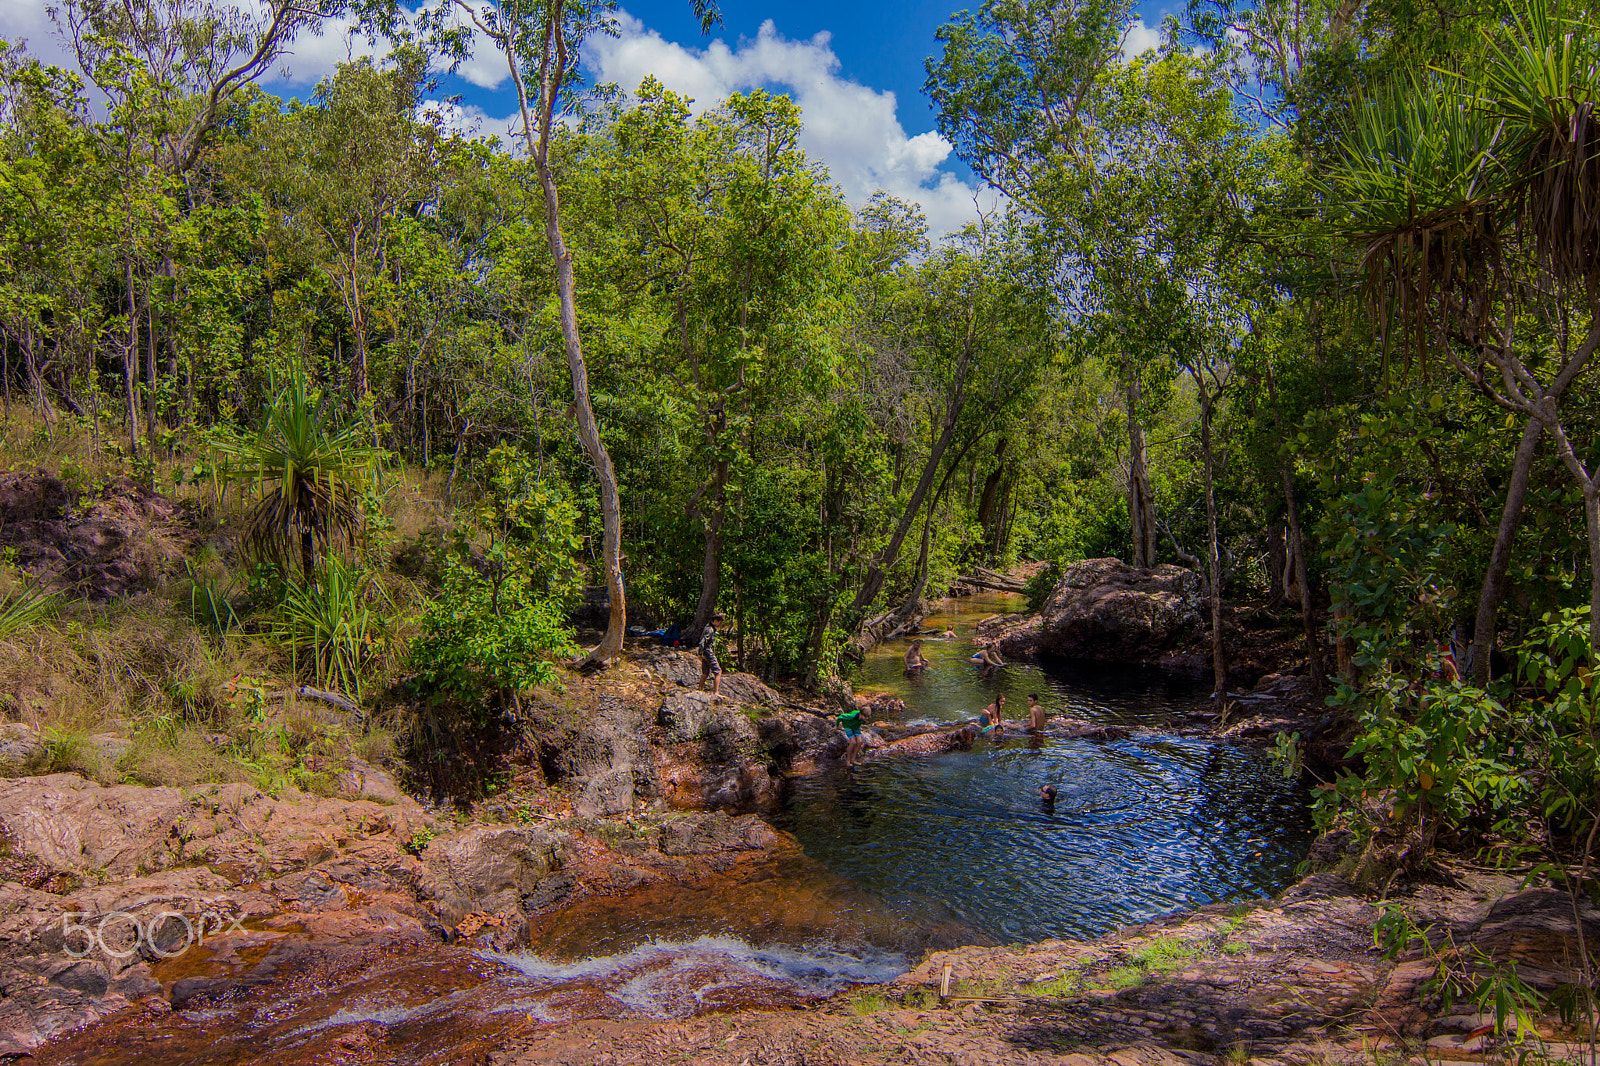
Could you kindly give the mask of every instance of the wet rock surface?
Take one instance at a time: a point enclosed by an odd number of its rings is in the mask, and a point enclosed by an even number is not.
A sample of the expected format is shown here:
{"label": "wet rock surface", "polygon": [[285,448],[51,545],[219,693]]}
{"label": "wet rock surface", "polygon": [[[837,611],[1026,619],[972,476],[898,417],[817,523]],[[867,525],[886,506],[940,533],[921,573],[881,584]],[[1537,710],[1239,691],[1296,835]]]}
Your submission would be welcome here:
{"label": "wet rock surface", "polygon": [[1190,647],[1203,632],[1202,606],[1203,582],[1195,572],[1168,564],[1151,569],[1133,568],[1117,559],[1091,559],[1067,566],[1057,587],[1035,614],[989,620],[978,627],[979,644],[996,648],[1005,656],[1053,655],[1076,660],[1148,664],[1191,674],[1204,667]]}
{"label": "wet rock surface", "polygon": [[[1374,1062],[1482,1061],[1509,1047],[1492,1033],[1494,1016],[1445,1007],[1425,981],[1438,964],[1421,950],[1389,960],[1373,948],[1372,929],[1380,910],[1329,874],[1304,881],[1277,901],[1246,911],[1218,906],[1089,942],[1049,941],[1022,948],[966,948],[929,954],[917,968],[882,988],[779,1014],[742,1011],[686,1021],[596,1020],[527,1034],[489,1060],[501,1066],[672,1061],[722,1066],[762,1063],[1062,1064],[1066,1066],[1211,1066],[1248,1061],[1256,1066]],[[1414,885],[1399,897],[1419,917],[1449,928],[1464,959],[1471,945],[1495,961],[1521,960],[1532,972],[1530,984],[1546,993],[1577,975],[1565,965],[1577,943],[1570,899],[1546,888],[1518,892],[1516,879],[1464,872],[1454,886]],[[1578,1055],[1578,1036],[1553,1018],[1542,1018],[1526,1036],[1556,1061]],[[1600,911],[1587,909],[1583,918],[1590,938],[1600,931]]]}

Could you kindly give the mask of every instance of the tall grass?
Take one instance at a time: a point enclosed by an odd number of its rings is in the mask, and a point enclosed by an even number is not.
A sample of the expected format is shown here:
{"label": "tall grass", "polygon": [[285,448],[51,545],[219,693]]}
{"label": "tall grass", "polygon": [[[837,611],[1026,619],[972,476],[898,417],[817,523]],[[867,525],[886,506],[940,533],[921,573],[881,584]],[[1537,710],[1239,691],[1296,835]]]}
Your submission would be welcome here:
{"label": "tall grass", "polygon": [[297,673],[308,669],[319,685],[360,698],[364,675],[383,658],[387,644],[386,615],[371,602],[388,605],[381,588],[370,576],[334,556],[327,559],[310,581],[286,580],[283,599],[268,628],[269,637],[291,652]]}
{"label": "tall grass", "polygon": [[20,588],[7,593],[0,593],[0,639],[27,631],[55,616],[60,606],[59,598],[48,590],[46,579],[41,577],[25,581]]}

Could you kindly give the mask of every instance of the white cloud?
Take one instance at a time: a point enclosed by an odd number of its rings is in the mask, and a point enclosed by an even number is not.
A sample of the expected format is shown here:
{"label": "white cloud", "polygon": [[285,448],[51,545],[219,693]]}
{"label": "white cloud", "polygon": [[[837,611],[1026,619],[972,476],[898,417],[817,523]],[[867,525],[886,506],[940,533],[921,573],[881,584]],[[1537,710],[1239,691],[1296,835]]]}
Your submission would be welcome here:
{"label": "white cloud", "polygon": [[[784,39],[768,19],[754,40],[741,40],[736,49],[719,40],[698,51],[667,40],[624,11],[619,18],[619,37],[592,39],[583,57],[594,79],[632,90],[649,74],[672,90],[694,98],[696,113],[718,105],[733,93],[758,88],[788,89],[802,110],[804,126],[800,144],[808,154],[824,163],[851,203],[860,206],[878,189],[922,205],[934,237],[954,230],[975,217],[975,186],[937,168],[949,157],[952,146],[934,131],[908,137],[898,118],[895,93],[876,90],[842,77],[827,32],[803,41]],[[992,208],[993,194],[986,194],[984,208]]]}
{"label": "white cloud", "polygon": [[1129,26],[1124,37],[1122,53],[1124,61],[1130,61],[1145,52],[1159,48],[1161,41],[1160,26],[1147,26],[1141,18],[1137,18]]}

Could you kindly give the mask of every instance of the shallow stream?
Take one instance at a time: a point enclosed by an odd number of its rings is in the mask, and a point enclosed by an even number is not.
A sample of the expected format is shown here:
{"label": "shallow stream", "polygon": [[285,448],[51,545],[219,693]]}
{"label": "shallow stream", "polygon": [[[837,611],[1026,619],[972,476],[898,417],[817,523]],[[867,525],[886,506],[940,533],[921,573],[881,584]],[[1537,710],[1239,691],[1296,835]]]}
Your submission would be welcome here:
{"label": "shallow stream", "polygon": [[[802,781],[797,786],[786,820],[810,857],[890,904],[927,910],[933,902],[1003,942],[1094,936],[1119,925],[1202,904],[1263,896],[1289,883],[1308,846],[1310,830],[1304,794],[1259,753],[1161,733],[1160,728],[1194,713],[1206,702],[1206,690],[1155,672],[1065,664],[1014,664],[986,671],[970,661],[972,628],[985,616],[1022,609],[1022,597],[994,595],[964,598],[924,622],[931,631],[955,631],[955,640],[925,640],[922,653],[933,665],[912,679],[902,671],[906,641],[894,641],[868,655],[857,689],[890,691],[905,700],[910,725],[970,721],[998,692],[1006,695],[1007,736],[996,742],[981,739],[970,752],[872,761]],[[1132,728],[1128,740],[1094,741],[1024,733],[1019,729],[1029,693],[1037,693],[1050,715]],[[1042,807],[1038,788],[1048,782],[1059,789],[1053,810]]]}

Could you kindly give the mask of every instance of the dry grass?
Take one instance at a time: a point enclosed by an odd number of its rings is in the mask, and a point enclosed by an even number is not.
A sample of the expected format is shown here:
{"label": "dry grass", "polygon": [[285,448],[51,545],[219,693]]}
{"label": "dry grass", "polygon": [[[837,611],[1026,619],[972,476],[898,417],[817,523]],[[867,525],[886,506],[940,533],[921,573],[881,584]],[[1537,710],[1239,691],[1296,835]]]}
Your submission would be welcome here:
{"label": "dry grass", "polygon": [[[375,764],[393,759],[394,744],[388,733],[353,723],[342,711],[282,695],[297,683],[291,655],[262,632],[265,614],[244,609],[250,569],[227,532],[237,526],[250,500],[192,471],[215,458],[181,440],[171,453],[158,453],[153,468],[156,489],[179,504],[198,535],[182,547],[131,539],[128,553],[151,552],[164,564],[138,568],[143,591],[100,605],[67,598],[55,618],[0,639],[0,721],[24,721],[47,740],[46,749],[9,773],[73,770],[106,781],[180,785],[245,780],[275,788],[286,783],[318,792],[331,789],[341,759],[354,756]],[[381,587],[390,641],[367,690],[381,693],[403,667],[410,636],[419,622],[426,584],[390,568],[396,551],[413,544],[425,558],[451,527],[451,510],[443,500],[444,479],[409,469],[387,472],[376,491],[381,513],[367,524],[353,552]],[[99,500],[98,491],[117,480],[151,472],[128,459],[125,432],[105,420],[97,437],[89,420],[58,414],[47,422],[26,404],[13,404],[10,419],[0,419],[0,470],[41,470],[85,495],[81,506],[118,506],[116,495]],[[28,580],[0,553],[0,598]],[[108,763],[104,735],[131,740],[132,748]]]}

